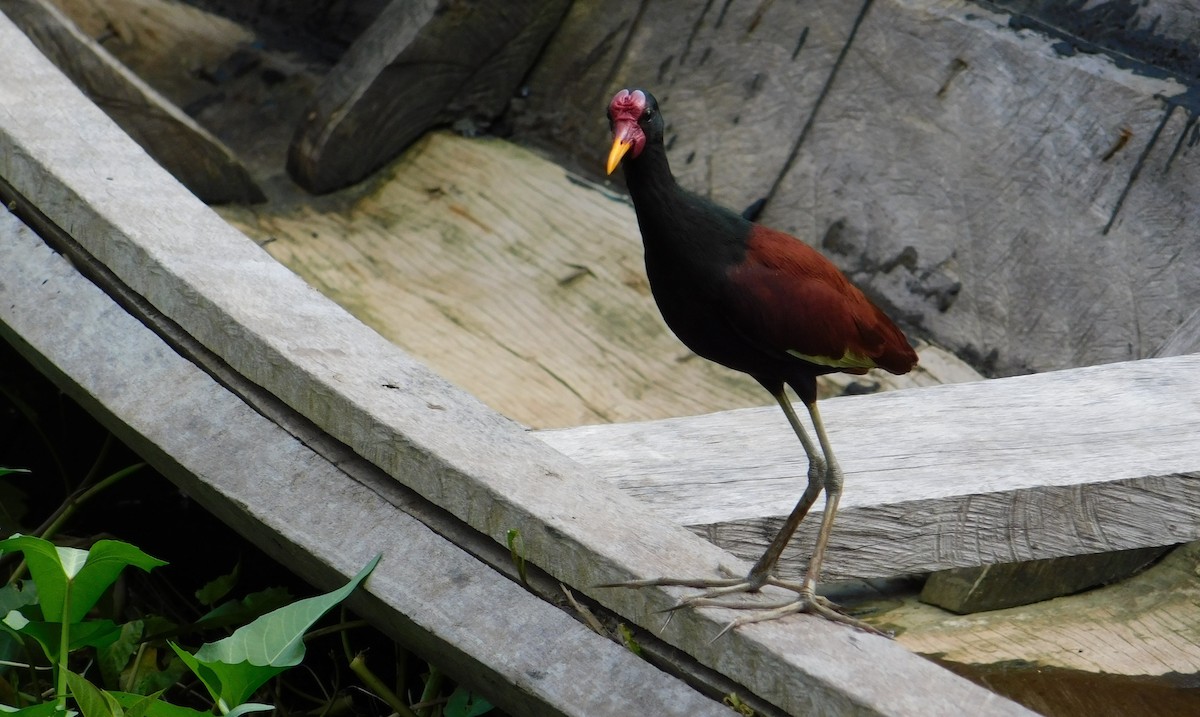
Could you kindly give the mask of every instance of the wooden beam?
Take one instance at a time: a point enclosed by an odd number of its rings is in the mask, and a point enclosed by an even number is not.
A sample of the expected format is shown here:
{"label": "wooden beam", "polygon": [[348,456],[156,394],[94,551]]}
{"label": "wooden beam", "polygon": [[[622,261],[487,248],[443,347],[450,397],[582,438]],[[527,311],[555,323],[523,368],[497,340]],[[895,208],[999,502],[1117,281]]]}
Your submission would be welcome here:
{"label": "wooden beam", "polygon": [[[363,482],[301,441],[242,401],[132,316],[7,211],[0,209],[0,259],[6,278],[0,285],[0,335],[131,447],[222,520],[314,584],[329,589],[344,581],[375,554],[385,555],[364,589],[351,599],[352,608],[403,643],[512,714],[621,714],[726,715],[728,710],[615,643],[600,636],[438,534],[410,514],[412,497],[377,481]],[[46,321],[47,316],[71,317],[70,321]]]}
{"label": "wooden beam", "polygon": [[[822,401],[820,409],[846,478],[838,519],[824,566],[827,578],[864,578],[1172,544],[1200,539],[1200,389],[1200,354]],[[685,525],[741,557],[757,556],[802,491],[806,466],[804,455],[778,408],[770,407],[643,423],[596,426],[541,432],[541,438],[657,511],[661,519]],[[806,521],[783,560],[783,573],[802,572],[818,521]]]}
{"label": "wooden beam", "polygon": [[928,576],[920,592],[920,601],[960,614],[969,614],[1025,605],[1067,595],[1072,595],[1097,586],[1115,583],[1139,572],[1170,550],[1170,546],[1150,547],[1013,563],[1005,563],[937,571]]}
{"label": "wooden beam", "polygon": [[[85,254],[72,261],[94,260],[134,294],[252,383],[257,384],[397,480],[500,544],[510,529],[521,530],[528,561],[636,623],[658,628],[662,621],[654,612],[672,605],[680,595],[677,589],[603,590],[592,585],[669,573],[714,575],[722,563],[740,571],[749,566],[680,527],[662,523],[654,513],[431,372],[312,289],[166,175],[44,59],[6,19],[0,20],[0,175],[11,187],[17,211],[38,211],[71,236]],[[979,714],[1015,715],[1029,712],[915,656],[891,641],[806,616],[747,626],[712,640],[734,615],[726,609],[684,610],[660,630],[663,639],[793,714],[957,715],[967,703]],[[309,496],[307,506],[319,513],[324,503]]]}
{"label": "wooden beam", "polygon": [[35,44],[99,106],[164,167],[199,197],[208,203],[259,202],[266,198],[246,169],[229,148],[125,67],[96,42],[81,32],[72,21],[45,0],[0,0],[0,10],[24,31]]}
{"label": "wooden beam", "polygon": [[458,120],[468,123],[465,129],[485,128],[505,109],[515,89],[570,4],[562,0],[524,0],[457,8],[434,1],[392,0],[321,84],[297,128],[288,155],[288,171],[301,186],[320,194],[358,182],[396,156],[430,127]]}

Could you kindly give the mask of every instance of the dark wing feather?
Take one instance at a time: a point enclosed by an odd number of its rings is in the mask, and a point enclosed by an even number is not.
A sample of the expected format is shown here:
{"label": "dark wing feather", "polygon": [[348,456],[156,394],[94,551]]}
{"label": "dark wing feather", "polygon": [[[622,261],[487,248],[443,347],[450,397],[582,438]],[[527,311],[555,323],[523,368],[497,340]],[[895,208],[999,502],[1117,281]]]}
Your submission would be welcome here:
{"label": "dark wing feather", "polygon": [[916,363],[916,355],[901,331],[829,261],[814,249],[787,234],[756,225],[749,238],[746,259],[728,272],[730,294],[724,304],[729,312],[728,319],[750,341],[764,350],[778,354],[789,354],[813,363],[855,373],[877,366],[896,373],[905,373]]}

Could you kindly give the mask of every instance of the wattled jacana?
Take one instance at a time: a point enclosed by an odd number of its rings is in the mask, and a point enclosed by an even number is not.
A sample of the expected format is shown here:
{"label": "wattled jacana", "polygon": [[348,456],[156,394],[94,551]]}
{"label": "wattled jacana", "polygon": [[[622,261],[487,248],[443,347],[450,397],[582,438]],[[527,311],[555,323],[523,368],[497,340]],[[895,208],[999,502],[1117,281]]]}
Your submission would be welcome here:
{"label": "wattled jacana", "polygon": [[[674,606],[765,607],[713,599],[737,593],[754,592],[769,584],[797,592],[797,598],[732,622],[726,629],[804,611],[874,632],[878,631],[835,610],[830,602],[814,593],[842,489],[843,475],[833,453],[816,404],[816,376],[838,371],[859,374],[878,367],[899,375],[912,369],[918,358],[902,332],[827,259],[796,237],[759,225],[678,186],[671,172],[663,142],[664,124],[655,98],[648,92],[636,89],[618,91],[607,110],[613,138],[607,169],[610,175],[624,159],[625,176],[643,239],[647,273],[652,293],[667,325],[695,354],[752,376],[776,399],[809,459],[808,486],[775,538],[744,579],[651,579],[618,584],[625,587],[686,586],[708,589]],[[822,490],[826,493],[825,511],[804,580],[800,584],[781,581],[772,574],[780,555]],[[790,385],[809,411],[820,452],[799,420],[784,390]]]}

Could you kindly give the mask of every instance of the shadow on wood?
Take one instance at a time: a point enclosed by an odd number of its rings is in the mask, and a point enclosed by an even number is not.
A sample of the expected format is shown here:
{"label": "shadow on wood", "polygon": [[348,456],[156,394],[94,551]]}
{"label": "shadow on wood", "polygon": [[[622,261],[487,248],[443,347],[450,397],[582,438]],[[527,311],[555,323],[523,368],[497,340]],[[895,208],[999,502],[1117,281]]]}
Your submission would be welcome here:
{"label": "shadow on wood", "polygon": [[288,171],[299,184],[314,193],[323,193],[357,182],[386,163],[432,126],[457,120],[484,127],[504,109],[515,88],[570,4],[564,0],[524,0],[502,3],[444,3],[433,0],[421,2],[393,0],[327,76],[297,129],[288,154]]}

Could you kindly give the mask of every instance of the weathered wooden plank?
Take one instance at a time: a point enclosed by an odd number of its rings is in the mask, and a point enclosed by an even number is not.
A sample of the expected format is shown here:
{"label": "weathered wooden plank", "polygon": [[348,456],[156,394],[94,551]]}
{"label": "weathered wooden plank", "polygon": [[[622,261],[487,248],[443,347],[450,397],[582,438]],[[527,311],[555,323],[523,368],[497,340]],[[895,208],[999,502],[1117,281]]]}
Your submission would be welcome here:
{"label": "weathered wooden plank", "polygon": [[457,120],[485,129],[502,110],[569,4],[563,0],[520,0],[501,4],[457,5],[434,1],[392,0],[323,81],[296,130],[288,156],[288,171],[297,182],[314,193],[325,193],[357,182],[388,162],[432,126]]}
{"label": "weathered wooden plank", "polygon": [[[5,18],[0,21],[0,150],[0,175],[27,201],[70,234],[115,277],[254,384],[258,384],[387,473],[500,544],[510,529],[520,529],[529,561],[639,624],[658,625],[654,611],[675,603],[677,589],[599,590],[593,584],[669,573],[714,574],[720,563],[742,570],[749,566],[682,529],[659,521],[652,512],[434,374],[311,288],[212,212],[152,163],[27,42]],[[966,703],[987,714],[1028,714],[1025,710],[947,673],[889,641],[806,616],[748,626],[711,641],[732,616],[726,609],[683,611],[660,630],[664,639],[791,713],[956,715]]]}
{"label": "weathered wooden plank", "polygon": [[[580,166],[594,167],[605,136],[604,102],[621,86],[638,84],[656,92],[667,120],[671,163],[683,184],[738,208],[771,193],[763,219],[822,247],[859,283],[942,346],[973,359],[978,369],[1006,375],[1148,356],[1200,302],[1200,244],[1179,227],[1196,226],[1200,210],[1195,95],[1182,81],[1150,78],[1119,67],[1109,56],[1080,53],[1058,38],[1009,27],[1009,16],[990,11],[987,4],[949,0],[819,0],[801,3],[722,3],[662,2],[611,9],[611,3],[579,0],[531,75],[531,86],[549,89],[531,96],[515,123],[520,141],[548,143],[575,157]],[[1097,14],[1117,3],[1088,3]],[[1148,30],[1137,37],[1151,44],[1159,38]]]}
{"label": "weathered wooden plank", "polygon": [[[212,115],[199,110],[214,103],[214,94],[228,93],[227,76],[253,69],[261,72],[266,68],[254,64],[249,49],[262,44],[255,34],[241,24],[177,0],[49,0],[83,32],[173,104],[186,112],[195,111],[209,131],[228,139],[207,122]],[[230,62],[240,51],[244,62]]]}
{"label": "weathered wooden plank", "polygon": [[0,9],[32,39],[41,51],[49,57],[163,166],[204,201],[214,203],[263,201],[264,195],[234,154],[217,139],[126,68],[45,0],[0,0]]}
{"label": "weathered wooden plank", "polygon": [[[1015,661],[1109,675],[1192,675],[1200,661],[1200,583],[1197,577],[1200,566],[1200,542],[1176,548],[1159,563],[1134,578],[1074,596],[1060,598],[1024,608],[1013,608],[948,619],[944,611],[912,601],[886,615],[891,624],[904,626],[896,639],[916,651],[961,664],[1002,664]],[[1110,711],[1106,714],[1134,714],[1138,712]]]}
{"label": "weathered wooden plank", "polygon": [[[600,636],[435,533],[397,505],[407,502],[377,485],[364,484],[250,407],[123,309],[8,212],[0,208],[0,263],[6,270],[0,285],[0,336],[15,345],[68,394],[101,419],[114,433],[230,526],[317,585],[332,588],[377,553],[385,555],[362,593],[351,599],[360,614],[512,714],[582,715],[619,714],[725,715],[728,709],[657,669],[622,646]],[[46,321],[47,316],[71,317],[69,321]]]}
{"label": "weathered wooden plank", "polygon": [[[1200,389],[1200,354],[857,397],[835,398],[822,402],[822,414],[846,476],[846,487],[824,569],[828,578],[873,577],[1170,544],[1200,539]],[[538,433],[541,438],[655,509],[664,520],[679,522],[744,558],[758,555],[803,490],[805,457],[777,408],[760,408],[652,422],[575,428]],[[807,521],[781,562],[783,572],[800,572],[814,537],[816,521]]]}
{"label": "weathered wooden plank", "polygon": [[1113,583],[1137,573],[1169,550],[1168,546],[1149,547],[1014,563],[1006,563],[938,571],[929,575],[920,593],[921,601],[961,615],[1020,606],[1076,593],[1101,585]]}

